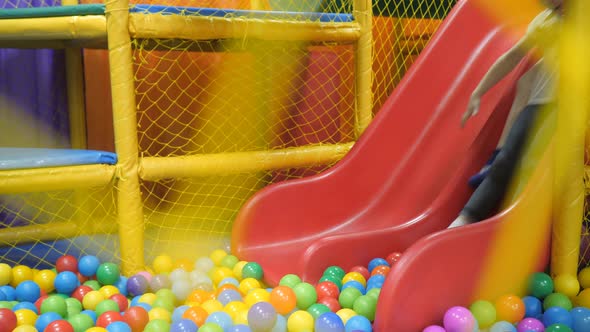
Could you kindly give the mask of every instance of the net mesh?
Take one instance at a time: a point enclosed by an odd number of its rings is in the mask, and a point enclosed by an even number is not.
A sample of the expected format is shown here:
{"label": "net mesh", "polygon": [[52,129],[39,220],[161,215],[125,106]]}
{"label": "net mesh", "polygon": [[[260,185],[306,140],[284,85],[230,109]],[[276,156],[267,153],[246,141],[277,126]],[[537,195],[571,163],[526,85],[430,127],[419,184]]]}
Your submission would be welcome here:
{"label": "net mesh", "polygon": [[[348,146],[356,140],[355,49],[353,41],[279,41],[245,37],[236,40],[132,39],[139,153],[143,157],[224,156],[239,153],[279,151],[296,154],[301,147]],[[231,231],[232,222],[243,203],[257,191],[272,183],[317,174],[329,168],[336,160],[311,162],[304,166],[282,166],[219,174],[140,181],[145,227],[145,257],[147,261],[162,252],[190,258],[210,251],[212,245],[222,244]],[[453,6],[455,1],[411,0],[401,1],[384,0],[373,3],[373,45],[372,56],[373,98],[372,113],[376,114]],[[286,0],[257,1],[253,0],[162,0],[158,1],[131,1],[135,15],[174,15],[183,16],[210,15],[227,20],[243,15],[252,20],[273,21],[287,20],[306,23],[321,21],[323,25],[346,23],[353,13],[352,1]],[[116,215],[112,188],[95,188],[82,198],[74,192],[42,193],[35,195],[15,195],[1,201],[0,210],[9,228],[38,226],[75,220],[98,220],[100,224],[113,225]],[[48,239],[30,241],[34,244],[47,244],[58,252],[98,253],[119,260],[117,238],[112,235],[95,235],[84,237],[84,227],[78,227],[59,247]],[[26,244],[0,240],[14,263],[22,263],[31,256],[40,260],[30,266],[49,263],[52,258],[37,255],[33,250],[23,249]],[[86,96],[87,106],[106,114],[111,110],[109,94],[92,89],[93,93]],[[84,67],[109,73],[108,63],[87,56]],[[113,131],[104,128],[110,119],[107,115],[106,122],[89,122],[88,134]],[[14,0],[11,7],[24,7],[32,4]],[[87,77],[86,85],[95,84],[99,76]],[[267,11],[254,18],[249,10]],[[108,228],[96,230],[100,234],[116,231]],[[214,13],[195,8],[219,8]],[[342,14],[349,16],[321,15],[316,13]],[[43,212],[30,215],[29,210]],[[178,10],[179,6],[194,8]],[[90,0],[81,3],[101,2]]]}

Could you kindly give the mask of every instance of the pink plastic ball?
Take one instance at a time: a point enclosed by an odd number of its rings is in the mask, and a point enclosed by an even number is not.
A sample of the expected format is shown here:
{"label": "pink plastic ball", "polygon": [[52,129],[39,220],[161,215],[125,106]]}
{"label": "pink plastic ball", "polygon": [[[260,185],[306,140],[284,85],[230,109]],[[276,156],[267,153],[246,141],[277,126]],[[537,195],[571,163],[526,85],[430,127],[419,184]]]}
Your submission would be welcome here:
{"label": "pink plastic ball", "polygon": [[546,329],[545,328],[543,323],[537,319],[533,318],[524,318],[517,326],[517,331],[520,332],[542,332]]}
{"label": "pink plastic ball", "polygon": [[447,312],[445,313],[443,321],[446,332],[473,332],[475,325],[475,318],[467,308],[459,306],[455,306],[447,310]]}
{"label": "pink plastic ball", "polygon": [[432,325],[427,327],[421,332],[446,332],[446,331],[443,327],[436,325]]}

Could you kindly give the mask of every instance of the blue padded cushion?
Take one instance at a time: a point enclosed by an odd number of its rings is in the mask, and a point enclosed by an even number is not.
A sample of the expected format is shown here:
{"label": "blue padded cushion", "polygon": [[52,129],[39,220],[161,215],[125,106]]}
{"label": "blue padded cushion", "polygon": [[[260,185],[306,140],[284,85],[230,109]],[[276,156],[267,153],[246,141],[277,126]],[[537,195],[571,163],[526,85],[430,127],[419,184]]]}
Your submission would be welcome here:
{"label": "blue padded cushion", "polygon": [[114,153],[101,151],[68,149],[53,149],[31,148],[0,148],[0,170],[26,169],[37,168],[67,166],[98,164],[105,164],[114,165],[117,161],[117,155]]}

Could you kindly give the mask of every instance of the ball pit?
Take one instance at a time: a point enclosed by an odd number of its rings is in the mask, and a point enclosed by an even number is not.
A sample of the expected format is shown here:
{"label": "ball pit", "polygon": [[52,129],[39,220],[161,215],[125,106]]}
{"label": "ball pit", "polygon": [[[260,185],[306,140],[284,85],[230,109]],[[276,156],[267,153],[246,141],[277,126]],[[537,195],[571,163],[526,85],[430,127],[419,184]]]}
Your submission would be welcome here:
{"label": "ball pit", "polygon": [[[0,262],[0,331],[88,332],[168,332],[256,332],[260,331],[285,332],[301,332],[308,331],[327,332],[348,331],[371,332],[380,289],[391,267],[401,256],[396,252],[386,258],[373,258],[367,266],[356,266],[347,271],[338,266],[328,266],[319,282],[314,284],[304,281],[297,275],[285,275],[275,287],[265,286],[263,267],[257,263],[243,261],[219,248],[209,255],[192,261],[163,254],[155,257],[151,265],[133,275],[122,276],[118,265],[112,262],[102,262],[97,256],[89,255],[78,257],[67,255],[58,258],[54,269],[38,270],[22,265],[12,266]],[[584,319],[578,319],[583,325]]]}

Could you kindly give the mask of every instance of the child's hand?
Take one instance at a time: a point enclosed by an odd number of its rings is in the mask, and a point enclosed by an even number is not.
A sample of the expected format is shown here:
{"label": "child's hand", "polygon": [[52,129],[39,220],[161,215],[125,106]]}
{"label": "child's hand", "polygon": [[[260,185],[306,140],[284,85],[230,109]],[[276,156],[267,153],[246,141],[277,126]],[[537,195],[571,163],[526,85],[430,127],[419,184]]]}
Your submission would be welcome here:
{"label": "child's hand", "polygon": [[480,105],[481,98],[477,95],[472,95],[469,100],[466,112],[463,115],[461,121],[461,127],[464,127],[465,124],[470,117],[474,116],[478,113]]}

